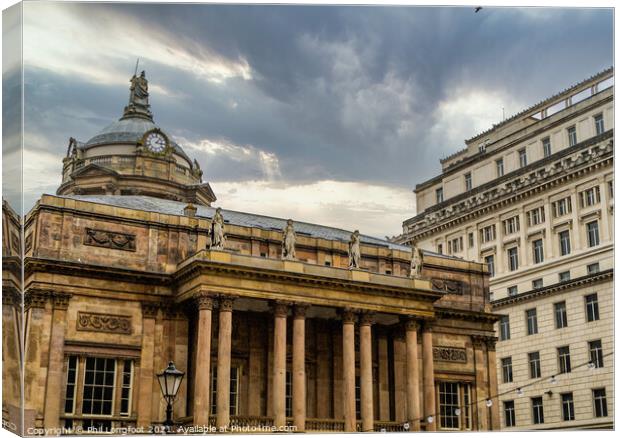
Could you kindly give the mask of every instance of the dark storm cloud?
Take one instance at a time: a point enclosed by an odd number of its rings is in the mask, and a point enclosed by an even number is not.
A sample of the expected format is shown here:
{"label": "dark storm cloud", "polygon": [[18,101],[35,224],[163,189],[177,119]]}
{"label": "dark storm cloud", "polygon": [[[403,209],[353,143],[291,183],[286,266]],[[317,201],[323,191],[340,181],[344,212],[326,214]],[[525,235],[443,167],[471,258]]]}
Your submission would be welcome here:
{"label": "dark storm cloud", "polygon": [[[274,6],[93,4],[57,6],[71,9],[74,19],[88,19],[95,25],[116,20],[140,30],[145,40],[163,34],[169,46],[182,48],[201,62],[214,55],[233,62],[247,61],[253,79],[235,77],[216,83],[165,62],[159,62],[155,52],[134,54],[143,58],[151,84],[170,90],[170,96],[151,92],[156,121],[174,134],[195,143],[209,137],[275,154],[284,181],[346,180],[409,187],[440,172],[438,159],[461,148],[463,139],[477,133],[476,127],[467,126],[469,108],[465,105],[457,124],[442,119],[441,104],[467,98],[476,90],[504,100],[484,104],[497,107],[497,123],[502,107],[517,111],[612,64],[612,11],[603,9],[485,8],[475,15],[471,8]],[[27,107],[30,130],[47,132],[56,153],[62,153],[70,134],[85,140],[120,114],[127,97],[127,88],[114,84],[94,84],[88,79],[40,69],[27,69]],[[206,170],[207,179],[216,181],[256,179],[259,168],[253,160],[230,168],[231,158],[211,155],[196,149],[194,154]],[[102,68],[133,69],[128,59],[101,52]]]}

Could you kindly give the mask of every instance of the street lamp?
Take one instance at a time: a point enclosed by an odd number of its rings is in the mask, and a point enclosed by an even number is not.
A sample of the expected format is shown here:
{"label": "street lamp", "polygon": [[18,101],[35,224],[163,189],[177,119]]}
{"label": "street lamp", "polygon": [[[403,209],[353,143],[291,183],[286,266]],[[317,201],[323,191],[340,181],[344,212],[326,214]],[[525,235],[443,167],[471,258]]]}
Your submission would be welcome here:
{"label": "street lamp", "polygon": [[166,411],[166,418],[164,425],[168,431],[173,424],[172,416],[173,412],[172,406],[177,394],[184,376],[184,372],[177,370],[173,362],[170,361],[167,368],[159,374],[157,376],[162,394],[167,404]]}

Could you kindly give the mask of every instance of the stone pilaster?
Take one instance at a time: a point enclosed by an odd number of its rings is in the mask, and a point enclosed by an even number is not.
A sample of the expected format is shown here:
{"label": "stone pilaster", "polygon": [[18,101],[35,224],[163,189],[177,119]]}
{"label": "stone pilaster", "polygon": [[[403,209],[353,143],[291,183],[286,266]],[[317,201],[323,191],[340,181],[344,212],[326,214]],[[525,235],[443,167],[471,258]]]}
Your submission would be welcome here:
{"label": "stone pilaster", "polygon": [[63,380],[64,345],[67,315],[67,310],[71,296],[68,294],[54,292],[52,296],[53,310],[47,377],[45,405],[44,412],[44,428],[49,429],[58,428],[62,396],[60,397]]}
{"label": "stone pilaster", "polygon": [[306,389],[305,350],[305,334],[306,312],[307,306],[297,304],[294,308],[293,335],[293,376],[292,387],[293,399],[292,404],[293,418],[293,422],[297,432],[305,431],[306,411]]}
{"label": "stone pilaster", "polygon": [[233,297],[224,296],[219,299],[219,323],[218,346],[217,379],[217,400],[216,411],[217,415],[216,422],[216,426],[221,430],[227,430],[230,424],[230,383],[231,361],[232,316],[233,304]]}
{"label": "stone pilaster", "polygon": [[210,403],[210,380],[211,338],[211,332],[213,301],[212,297],[203,292],[195,297],[195,302],[198,313],[196,344],[196,362],[194,366],[194,395],[193,414],[194,424],[198,426],[209,425]]}
{"label": "stone pilaster", "polygon": [[355,382],[355,347],[354,338],[355,322],[357,318],[356,314],[350,309],[345,309],[342,313],[343,343],[343,400],[344,422],[344,432],[356,432]]}
{"label": "stone pilaster", "polygon": [[427,422],[426,427],[427,431],[436,431],[437,416],[435,410],[435,389],[434,374],[433,351],[433,340],[432,327],[427,323],[425,323],[422,333],[423,359],[423,379],[424,401],[424,412],[425,422],[431,415],[434,420],[430,423]]}
{"label": "stone pilaster", "polygon": [[366,312],[361,315],[360,322],[360,395],[361,408],[362,428],[362,432],[370,432],[374,431],[373,403],[372,355],[372,340],[371,327],[374,315]]}
{"label": "stone pilaster", "polygon": [[[475,374],[475,392],[476,396],[473,400],[482,400],[488,398],[487,377],[487,361],[484,354],[485,336],[472,336],[472,342],[474,350]],[[476,405],[477,411],[477,430],[488,430],[488,409],[484,403],[480,403]]]}
{"label": "stone pilaster", "polygon": [[[498,394],[497,368],[496,357],[496,344],[497,338],[493,337],[488,337],[485,339],[487,350],[487,365],[489,380],[489,390],[488,397],[492,398]],[[490,422],[492,430],[500,430],[501,426],[500,419],[499,404],[499,400],[495,399],[492,406],[489,408]]]}
{"label": "stone pilaster", "polygon": [[139,376],[139,386],[138,390],[140,403],[138,403],[137,422],[137,427],[148,427],[153,423],[152,412],[154,372],[155,319],[159,308],[158,303],[144,302],[142,305],[142,343]]}

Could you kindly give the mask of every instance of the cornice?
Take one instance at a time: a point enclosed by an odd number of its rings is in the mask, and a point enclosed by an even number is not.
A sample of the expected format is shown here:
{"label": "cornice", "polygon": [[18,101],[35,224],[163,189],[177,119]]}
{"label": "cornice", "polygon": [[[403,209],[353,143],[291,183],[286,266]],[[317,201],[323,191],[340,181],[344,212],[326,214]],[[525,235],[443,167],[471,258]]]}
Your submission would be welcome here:
{"label": "cornice", "polygon": [[[477,188],[470,192],[452,198],[448,204],[444,203],[438,205],[416,217],[404,222],[404,226],[414,229],[398,237],[398,241],[418,240],[426,236],[454,226],[475,217],[479,217],[554,186],[565,183],[570,180],[589,172],[593,169],[613,165],[613,138],[606,144],[602,146],[596,146],[578,155],[574,158],[570,157],[557,161],[567,155],[573,154],[586,147],[561,151],[567,153],[560,156],[553,156],[535,163],[537,165],[531,169],[523,168],[519,175],[512,175],[508,178],[500,178]],[[592,142],[589,146],[598,142]],[[440,209],[435,207],[444,207]]]}
{"label": "cornice", "polygon": [[495,314],[481,311],[473,311],[435,306],[435,313],[437,318],[446,318],[466,320],[480,322],[495,323],[500,319],[500,315]]}
{"label": "cornice", "polygon": [[595,274],[591,274],[573,279],[568,281],[558,283],[537,289],[532,290],[512,296],[507,297],[491,302],[492,307],[493,309],[505,307],[510,305],[532,300],[540,297],[591,284],[595,284],[604,281],[613,279],[613,269],[609,269]]}

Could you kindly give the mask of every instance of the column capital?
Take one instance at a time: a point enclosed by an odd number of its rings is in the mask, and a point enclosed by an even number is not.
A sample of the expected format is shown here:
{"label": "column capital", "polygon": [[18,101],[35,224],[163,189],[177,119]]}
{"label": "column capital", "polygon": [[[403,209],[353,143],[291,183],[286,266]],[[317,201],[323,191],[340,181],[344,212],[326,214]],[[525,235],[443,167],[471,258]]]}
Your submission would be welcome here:
{"label": "column capital", "polygon": [[32,308],[45,308],[46,302],[52,298],[52,291],[47,290],[35,289],[27,289],[24,295],[24,306],[25,310]]}
{"label": "column capital", "polygon": [[496,349],[496,343],[498,339],[497,337],[493,336],[487,336],[485,340],[485,341],[487,348],[488,351],[495,351]]}
{"label": "column capital", "polygon": [[341,315],[343,324],[354,324],[357,320],[357,313],[358,313],[355,309],[349,308],[344,308],[340,311]]}
{"label": "column capital", "polygon": [[273,312],[276,317],[287,317],[288,313],[288,309],[290,305],[290,303],[283,301],[277,300],[273,302],[272,302],[271,306]]}
{"label": "column capital", "polygon": [[365,326],[363,325],[369,326],[375,323],[375,314],[374,312],[366,311],[362,311],[360,315],[360,325]]}
{"label": "column capital", "polygon": [[401,317],[401,320],[406,331],[417,331],[419,327],[420,329],[420,324],[418,320],[414,317],[410,316],[405,316],[407,317]]}
{"label": "column capital", "polygon": [[149,302],[143,301],[145,302],[141,302],[141,306],[142,310],[143,318],[155,318],[159,309],[159,303],[155,302]]}
{"label": "column capital", "polygon": [[481,335],[472,335],[471,337],[473,346],[479,348],[486,344],[487,340],[487,336]]}
{"label": "column capital", "polygon": [[218,298],[219,308],[220,312],[232,312],[233,308],[233,304],[236,297],[231,296],[227,295],[220,295]]}
{"label": "column capital", "polygon": [[53,292],[52,297],[53,308],[56,309],[63,310],[67,310],[69,303],[70,298],[71,300],[72,295],[67,293],[59,292]]}
{"label": "column capital", "polygon": [[214,302],[213,296],[206,292],[201,292],[194,294],[193,299],[195,305],[198,310],[212,310],[214,305],[213,300]]}
{"label": "column capital", "polygon": [[309,306],[310,305],[301,303],[299,304],[295,304],[293,308],[294,316],[295,319],[304,319],[306,316],[306,312]]}
{"label": "column capital", "polygon": [[423,331],[425,332],[429,332],[429,333],[433,332],[433,326],[431,322],[432,321],[424,321],[422,327]]}

